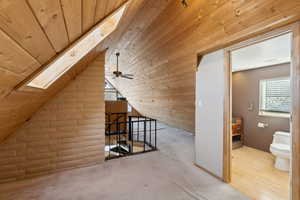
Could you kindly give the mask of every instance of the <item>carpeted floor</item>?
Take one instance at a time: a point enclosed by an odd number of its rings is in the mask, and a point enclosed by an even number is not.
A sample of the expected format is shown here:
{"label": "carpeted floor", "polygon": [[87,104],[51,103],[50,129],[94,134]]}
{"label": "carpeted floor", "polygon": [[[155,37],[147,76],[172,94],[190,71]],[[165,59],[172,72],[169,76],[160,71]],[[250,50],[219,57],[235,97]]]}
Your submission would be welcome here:
{"label": "carpeted floor", "polygon": [[71,170],[33,179],[9,183],[0,185],[0,199],[3,200],[247,200],[248,198],[230,186],[211,176],[193,165],[194,150],[194,136],[181,130],[169,127],[163,124],[159,124],[160,129],[158,133],[158,145],[159,151],[113,160],[108,161],[103,164],[84,168]]}

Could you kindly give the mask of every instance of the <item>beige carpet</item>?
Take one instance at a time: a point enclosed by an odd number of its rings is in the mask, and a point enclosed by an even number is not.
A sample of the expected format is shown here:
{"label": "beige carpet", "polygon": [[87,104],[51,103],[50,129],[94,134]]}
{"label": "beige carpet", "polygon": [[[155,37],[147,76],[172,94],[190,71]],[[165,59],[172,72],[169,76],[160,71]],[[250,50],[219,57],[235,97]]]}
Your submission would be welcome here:
{"label": "beige carpet", "polygon": [[158,134],[158,142],[159,151],[108,161],[104,164],[78,169],[63,172],[29,180],[0,185],[0,199],[3,200],[247,200],[248,198],[228,185],[220,181],[194,166],[193,162],[194,152],[194,137],[192,134],[160,124],[160,127],[165,127]]}

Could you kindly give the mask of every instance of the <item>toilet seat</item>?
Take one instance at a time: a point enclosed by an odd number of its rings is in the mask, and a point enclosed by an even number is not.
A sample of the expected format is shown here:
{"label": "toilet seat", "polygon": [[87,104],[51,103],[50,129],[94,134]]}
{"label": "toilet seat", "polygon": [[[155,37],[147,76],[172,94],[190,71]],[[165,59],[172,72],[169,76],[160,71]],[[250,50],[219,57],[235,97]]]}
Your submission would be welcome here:
{"label": "toilet seat", "polygon": [[271,149],[276,150],[274,151],[279,151],[283,153],[290,153],[290,146],[285,144],[281,144],[275,143],[276,144],[271,144]]}
{"label": "toilet seat", "polygon": [[286,132],[277,131],[273,136],[273,141],[271,145],[270,144],[270,149],[271,153],[275,156],[275,168],[281,170],[285,171],[289,171],[290,169],[290,159],[291,155],[290,138],[290,134]]}

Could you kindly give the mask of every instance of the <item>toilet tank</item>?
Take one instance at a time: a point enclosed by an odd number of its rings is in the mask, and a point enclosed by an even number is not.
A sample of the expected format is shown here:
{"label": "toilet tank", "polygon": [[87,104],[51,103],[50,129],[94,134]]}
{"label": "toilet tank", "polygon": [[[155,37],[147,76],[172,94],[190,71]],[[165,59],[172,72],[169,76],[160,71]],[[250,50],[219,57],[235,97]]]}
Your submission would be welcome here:
{"label": "toilet tank", "polygon": [[277,131],[273,136],[273,143],[282,144],[290,145],[291,140],[290,135],[290,133],[288,132]]}

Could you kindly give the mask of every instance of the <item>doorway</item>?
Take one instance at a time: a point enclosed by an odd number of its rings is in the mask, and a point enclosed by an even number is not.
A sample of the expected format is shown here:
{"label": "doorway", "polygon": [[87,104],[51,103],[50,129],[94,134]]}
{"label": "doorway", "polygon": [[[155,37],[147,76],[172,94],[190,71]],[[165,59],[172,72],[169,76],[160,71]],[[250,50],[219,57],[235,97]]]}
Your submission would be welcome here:
{"label": "doorway", "polygon": [[[291,25],[268,33],[237,44],[225,49],[225,72],[224,117],[223,179],[229,183],[235,184],[237,180],[233,180],[233,177],[238,178],[238,176],[234,176],[233,164],[240,163],[235,159],[239,156],[246,157],[241,153],[250,152],[256,155],[257,152],[252,149],[245,149],[233,153],[232,148],[236,146],[236,141],[239,141],[241,145],[245,144],[255,146],[261,146],[266,151],[270,150],[267,146],[271,145],[267,143],[272,143],[269,138],[267,142],[263,142],[262,135],[256,134],[257,138],[251,139],[255,134],[249,135],[245,135],[244,118],[251,119],[247,116],[238,116],[236,109],[237,105],[233,105],[237,97],[232,92],[238,92],[238,89],[233,90],[234,84],[237,84],[238,76],[248,76],[252,74],[252,79],[259,79],[258,75],[253,75],[254,71],[250,71],[250,67],[255,63],[250,63],[260,59],[257,57],[251,59],[247,65],[235,65],[237,61],[244,51],[251,50],[251,46],[256,46],[267,43],[272,40],[277,40],[274,44],[278,44],[278,39],[286,37],[290,39],[290,47],[289,51],[290,57],[289,61],[282,59],[268,59],[256,66],[261,66],[281,64],[288,64],[290,75],[279,76],[275,78],[261,78],[256,81],[257,87],[253,84],[250,86],[257,89],[256,93],[259,97],[256,103],[249,101],[241,106],[246,107],[246,114],[252,112],[257,111],[256,116],[255,128],[261,128],[261,133],[269,124],[264,121],[260,121],[259,116],[265,116],[269,114],[274,115],[268,117],[290,117],[290,124],[289,131],[284,131],[290,133],[290,148],[290,158],[291,162],[289,171],[290,177],[290,181],[285,181],[289,186],[290,193],[288,190],[286,196],[293,200],[299,200],[300,196],[299,191],[299,155],[300,151],[299,144],[299,54],[300,56],[299,48],[300,44],[299,39],[299,24],[296,23]],[[290,86],[290,111],[283,96],[280,100],[274,101],[271,96],[266,94],[272,92],[272,84],[274,92],[276,92],[274,88],[278,88],[284,89],[284,86]],[[248,73],[231,74],[237,66],[245,68],[239,71],[247,71]],[[254,190],[258,184],[254,184],[254,188],[245,187],[240,190],[246,193],[248,192],[244,190]],[[256,55],[262,57],[263,53],[254,51],[251,53]],[[261,70],[270,71],[270,68],[259,69]],[[250,165],[244,162],[244,168]],[[249,95],[246,91],[242,96]],[[260,199],[269,199],[266,196]],[[273,104],[268,104],[268,102],[273,102]],[[249,176],[249,180],[254,179]],[[256,195],[254,198],[259,199]]]}

